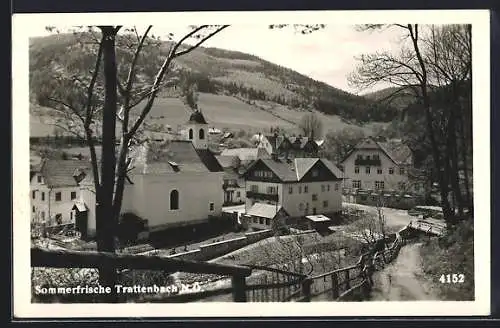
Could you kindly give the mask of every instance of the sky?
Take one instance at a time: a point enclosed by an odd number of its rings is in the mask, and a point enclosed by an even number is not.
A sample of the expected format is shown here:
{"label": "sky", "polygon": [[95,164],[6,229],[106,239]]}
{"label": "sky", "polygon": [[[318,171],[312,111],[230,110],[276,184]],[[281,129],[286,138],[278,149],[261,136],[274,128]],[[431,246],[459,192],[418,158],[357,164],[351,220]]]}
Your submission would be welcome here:
{"label": "sky", "polygon": [[[397,43],[402,37],[401,32],[396,29],[389,29],[373,32],[357,32],[353,25],[327,25],[325,29],[306,35],[296,33],[293,27],[275,30],[263,25],[233,25],[213,37],[204,43],[204,46],[233,50],[255,55],[263,59],[291,69],[342,90],[356,94],[360,94],[390,86],[388,85],[380,85],[370,90],[359,90],[353,86],[349,85],[347,77],[355,69],[357,63],[356,57],[363,54],[386,50],[396,51],[398,47]],[[177,40],[188,31],[187,27],[159,26],[157,25],[153,27],[151,34],[165,36],[170,32],[174,33],[174,39]],[[47,35],[46,31],[41,31],[39,35]],[[144,31],[144,28],[138,27],[139,32]]]}

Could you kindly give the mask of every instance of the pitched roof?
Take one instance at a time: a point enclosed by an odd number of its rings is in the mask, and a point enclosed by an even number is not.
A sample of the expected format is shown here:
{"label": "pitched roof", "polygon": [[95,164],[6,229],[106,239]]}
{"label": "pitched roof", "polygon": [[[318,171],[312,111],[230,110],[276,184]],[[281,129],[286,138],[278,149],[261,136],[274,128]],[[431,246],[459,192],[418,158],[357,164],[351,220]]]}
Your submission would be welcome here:
{"label": "pitched roof", "polygon": [[[331,162],[326,159],[321,158],[296,158],[292,160],[280,159],[260,159],[264,164],[278,176],[278,178],[284,182],[295,182],[300,181],[315,164],[320,161],[329,169],[336,178],[341,179],[343,176],[342,172]],[[257,163],[258,161],[254,162]]]}
{"label": "pitched roof", "polygon": [[379,146],[383,149],[394,162],[398,164],[411,164],[411,157],[412,153],[410,149],[407,145],[403,143],[399,140],[391,140],[387,142],[378,142]]}
{"label": "pitched roof", "polygon": [[134,160],[132,173],[137,174],[158,174],[178,172],[221,172],[223,170],[216,158],[210,150],[197,150],[190,141],[178,140],[174,140],[162,144],[150,143],[144,145],[132,152]]}
{"label": "pitched roof", "polygon": [[344,162],[355,150],[360,149],[367,149],[374,150],[378,149],[385,153],[395,164],[411,164],[412,160],[412,152],[410,148],[400,140],[393,139],[386,142],[379,142],[370,137],[363,140],[350,150],[341,162]]}
{"label": "pitched roof", "polygon": [[208,124],[205,119],[201,111],[197,110],[191,114],[189,119],[188,122],[189,123],[204,124]]}
{"label": "pitched roof", "polygon": [[208,149],[195,149],[198,154],[201,160],[205,165],[207,169],[211,172],[219,172],[223,171],[223,168],[218,161],[213,153]]}
{"label": "pitched roof", "polygon": [[71,160],[43,159],[39,171],[43,178],[46,185],[50,187],[59,187],[78,186],[78,181],[74,178],[81,173],[83,173],[88,176],[91,171],[91,165],[89,161]]}
{"label": "pitched roof", "polygon": [[238,164],[239,160],[238,156],[231,156],[223,155],[219,155],[215,157],[223,168],[226,168],[233,167],[237,162]]}
{"label": "pitched roof", "polygon": [[225,149],[221,152],[221,156],[236,156],[241,160],[243,161],[248,160],[255,160],[259,158],[262,158],[269,157],[265,149],[261,148],[235,148],[231,149]]}
{"label": "pitched roof", "polygon": [[281,208],[281,206],[271,205],[272,204],[259,203],[255,203],[247,212],[246,214],[248,215],[260,217],[269,218],[271,219],[274,218]]}

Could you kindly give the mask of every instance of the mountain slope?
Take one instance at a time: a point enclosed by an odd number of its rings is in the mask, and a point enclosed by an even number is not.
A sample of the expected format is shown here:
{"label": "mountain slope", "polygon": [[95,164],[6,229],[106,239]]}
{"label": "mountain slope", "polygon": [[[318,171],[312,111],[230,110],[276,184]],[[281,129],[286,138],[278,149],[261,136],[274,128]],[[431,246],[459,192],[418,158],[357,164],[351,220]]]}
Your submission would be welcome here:
{"label": "mountain slope", "polygon": [[[281,114],[273,116],[277,124],[271,123],[267,117],[262,120],[274,125],[297,123],[296,113],[291,114],[292,120],[285,119],[289,113],[296,112],[302,115],[304,110],[317,111],[329,115],[337,115],[346,122],[361,123],[376,121],[390,121],[396,113],[395,109],[378,106],[371,100],[364,97],[353,95],[312,79],[291,70],[244,53],[213,48],[199,48],[186,55],[176,59],[174,68],[169,78],[176,77],[179,81],[178,85],[181,89],[188,85],[196,83],[199,91],[215,95],[236,97],[249,105],[268,111],[278,110]],[[88,74],[94,64],[95,56],[95,48],[90,45],[79,46],[79,37],[72,34],[59,34],[30,39],[30,94],[32,103],[45,105],[42,100],[44,93],[50,88],[53,72],[63,72],[69,76],[73,75],[80,76]],[[158,47],[145,48],[143,58],[141,58],[139,80],[150,82],[163,58],[162,54],[169,48],[170,43],[164,42]],[[124,76],[128,68],[129,56],[119,48],[117,52],[119,73]],[[165,92],[159,98],[179,97],[178,92],[173,94]],[[65,87],[71,89],[71,83]],[[231,115],[228,111],[225,115]]]}

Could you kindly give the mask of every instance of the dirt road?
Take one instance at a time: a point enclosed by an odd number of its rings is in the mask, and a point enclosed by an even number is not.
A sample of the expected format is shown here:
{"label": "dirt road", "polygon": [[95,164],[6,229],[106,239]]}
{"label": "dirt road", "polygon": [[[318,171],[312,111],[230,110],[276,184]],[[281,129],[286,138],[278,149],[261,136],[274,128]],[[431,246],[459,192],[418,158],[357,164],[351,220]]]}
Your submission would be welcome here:
{"label": "dirt road", "polygon": [[401,250],[397,258],[383,269],[374,274],[374,285],[371,296],[371,300],[376,301],[400,301],[435,300],[439,300],[437,294],[431,287],[428,281],[423,278],[421,263],[420,251],[421,243],[405,245]]}

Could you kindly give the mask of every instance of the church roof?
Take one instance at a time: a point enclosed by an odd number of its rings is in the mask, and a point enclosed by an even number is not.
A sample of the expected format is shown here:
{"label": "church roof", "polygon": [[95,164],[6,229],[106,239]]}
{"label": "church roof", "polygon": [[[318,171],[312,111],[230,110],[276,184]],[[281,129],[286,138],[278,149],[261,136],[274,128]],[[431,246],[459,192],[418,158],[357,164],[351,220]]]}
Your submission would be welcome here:
{"label": "church roof", "polygon": [[188,122],[189,123],[204,124],[208,124],[205,119],[201,111],[197,110],[191,114],[189,119]]}

